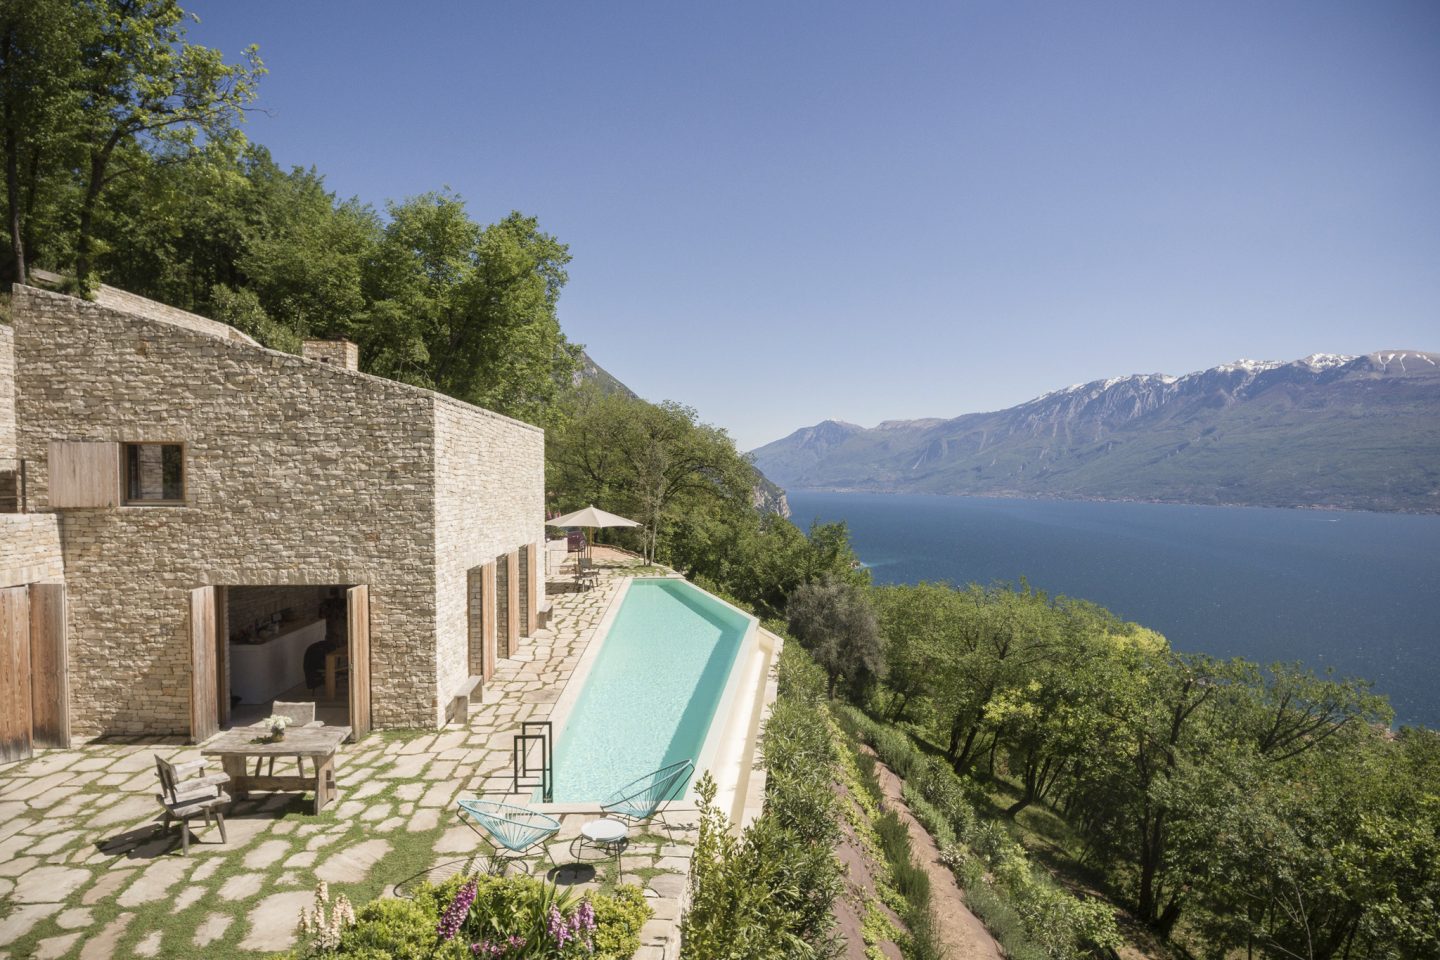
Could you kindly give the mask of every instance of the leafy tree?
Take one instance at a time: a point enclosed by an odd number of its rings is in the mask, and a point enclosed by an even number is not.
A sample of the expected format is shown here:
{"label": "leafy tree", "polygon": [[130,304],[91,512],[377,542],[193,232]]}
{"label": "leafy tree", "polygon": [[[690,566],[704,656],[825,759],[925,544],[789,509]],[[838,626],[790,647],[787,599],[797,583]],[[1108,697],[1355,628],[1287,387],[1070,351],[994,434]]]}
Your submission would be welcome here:
{"label": "leafy tree", "polygon": [[875,613],[863,588],[851,583],[831,581],[817,581],[802,585],[791,594],[787,608],[788,629],[810,652],[815,661],[827,674],[829,696],[834,697],[839,679],[844,677],[852,694],[863,694],[884,671],[884,660]]}
{"label": "leafy tree", "polygon": [[619,394],[584,388],[577,393],[571,418],[553,431],[549,444],[551,489],[562,493],[567,506],[592,502],[633,517],[644,524],[641,547],[647,560],[655,560],[672,527],[686,523],[687,515],[725,515],[737,510],[753,511],[749,504],[752,478],[749,467],[724,431],[700,422],[694,409],[673,403],[653,404]]}
{"label": "leafy tree", "polygon": [[514,212],[498,223],[483,228],[467,216],[462,199],[447,193],[431,193],[390,206],[366,288],[371,305],[361,346],[371,357],[375,372],[436,390],[532,422],[544,424],[562,389],[568,386],[576,364],[559,326],[556,308],[570,254],[564,244],[540,230],[536,220]]}
{"label": "leafy tree", "polygon": [[255,99],[257,82],[265,72],[256,47],[247,47],[242,64],[226,64],[219,51],[188,43],[184,22],[188,16],[175,0],[100,0],[79,7],[82,11],[77,38],[80,69],[75,77],[82,99],[81,121],[71,133],[82,150],[75,259],[76,282],[85,290],[92,270],[94,218],[100,196],[113,181],[139,168],[147,158],[183,156],[201,140],[219,141],[234,133],[246,107]]}
{"label": "leafy tree", "polygon": [[886,684],[892,694],[889,712],[891,720],[904,720],[913,701],[934,694],[938,689],[938,679],[954,669],[952,661],[961,648],[961,616],[957,615],[963,597],[947,584],[922,583],[914,586],[894,585],[877,587],[871,592],[880,623],[887,667]]}
{"label": "leafy tree", "polygon": [[4,160],[6,223],[10,252],[5,273],[21,283],[27,278],[27,251],[34,262],[36,218],[46,219],[37,209],[53,214],[52,197],[57,172],[63,171],[68,151],[73,145],[71,133],[80,120],[79,59],[75,45],[82,11],[68,0],[30,0],[0,4],[0,147]]}

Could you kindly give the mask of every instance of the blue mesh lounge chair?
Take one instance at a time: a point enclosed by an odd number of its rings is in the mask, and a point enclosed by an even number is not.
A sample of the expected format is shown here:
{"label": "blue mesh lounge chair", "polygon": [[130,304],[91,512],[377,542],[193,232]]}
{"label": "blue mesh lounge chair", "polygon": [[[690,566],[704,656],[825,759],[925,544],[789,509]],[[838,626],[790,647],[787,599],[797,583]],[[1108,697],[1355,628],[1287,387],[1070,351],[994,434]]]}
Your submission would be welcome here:
{"label": "blue mesh lounge chair", "polygon": [[663,807],[687,789],[695,767],[694,761],[684,760],[675,762],[643,776],[619,788],[602,803],[602,810],[607,814],[641,824],[658,815],[669,830],[669,823],[664,819]]}
{"label": "blue mesh lounge chair", "polygon": [[492,844],[496,851],[491,859],[491,871],[502,873],[511,862],[522,861],[527,852],[552,837],[560,828],[560,822],[554,818],[523,806],[476,799],[458,801],[462,820]]}

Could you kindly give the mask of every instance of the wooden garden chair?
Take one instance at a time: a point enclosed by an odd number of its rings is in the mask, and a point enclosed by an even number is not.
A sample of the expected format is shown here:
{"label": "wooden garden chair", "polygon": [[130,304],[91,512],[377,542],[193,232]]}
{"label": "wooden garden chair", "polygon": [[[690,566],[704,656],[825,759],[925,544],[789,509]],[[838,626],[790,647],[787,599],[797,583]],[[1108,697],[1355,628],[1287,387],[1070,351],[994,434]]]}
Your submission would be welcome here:
{"label": "wooden garden chair", "polygon": [[155,759],[162,792],[156,796],[163,808],[159,831],[167,830],[172,820],[179,820],[182,843],[182,853],[187,856],[190,836],[189,819],[197,815],[203,815],[208,826],[213,813],[223,842],[227,842],[222,808],[230,802],[230,796],[220,787],[229,782],[229,776],[224,774],[205,775],[205,760],[174,764],[157,755]]}
{"label": "wooden garden chair", "polygon": [[[295,702],[273,701],[271,715],[290,718],[292,726],[303,727],[323,726],[323,722],[315,720],[316,705],[313,701]],[[304,757],[295,756],[300,776],[305,776]],[[268,758],[267,775],[274,776],[274,756]],[[262,758],[257,758],[256,775],[259,776]]]}

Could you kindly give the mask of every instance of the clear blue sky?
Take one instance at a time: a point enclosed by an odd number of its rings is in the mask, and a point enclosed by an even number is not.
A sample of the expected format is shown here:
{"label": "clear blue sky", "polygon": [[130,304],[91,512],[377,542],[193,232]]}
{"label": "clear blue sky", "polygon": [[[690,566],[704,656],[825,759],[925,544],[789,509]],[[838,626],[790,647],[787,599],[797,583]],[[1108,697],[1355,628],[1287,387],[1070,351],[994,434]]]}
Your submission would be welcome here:
{"label": "clear blue sky", "polygon": [[1001,408],[1071,383],[1135,372],[1182,373],[1243,357],[1290,360],[1313,352],[1358,353],[1393,347],[1440,350],[1440,2],[977,3],[344,3],[189,0],[202,22],[190,35],[231,55],[255,41],[270,69],[249,132],[283,164],[316,165],[333,190],[377,204],[449,185],[484,222],[518,208],[570,245],[574,259],[560,309],[566,333],[644,397],[689,402],[748,449],[830,416],[860,423]]}

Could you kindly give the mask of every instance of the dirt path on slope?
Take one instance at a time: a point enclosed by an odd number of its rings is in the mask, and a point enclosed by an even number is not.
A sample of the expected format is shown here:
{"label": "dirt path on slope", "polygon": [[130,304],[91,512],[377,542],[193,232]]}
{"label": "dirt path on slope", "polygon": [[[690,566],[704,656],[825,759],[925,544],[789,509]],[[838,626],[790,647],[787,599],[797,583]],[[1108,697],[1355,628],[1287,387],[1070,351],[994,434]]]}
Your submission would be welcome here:
{"label": "dirt path on slope", "polygon": [[[908,829],[915,858],[928,874],[931,886],[931,903],[941,941],[946,948],[948,960],[1004,960],[1004,954],[983,924],[969,909],[951,871],[940,862],[938,847],[931,836],[914,817],[902,798],[902,780],[885,765],[877,760],[875,772],[885,798],[886,809],[893,810]],[[868,747],[861,746],[868,753],[874,754]]]}

